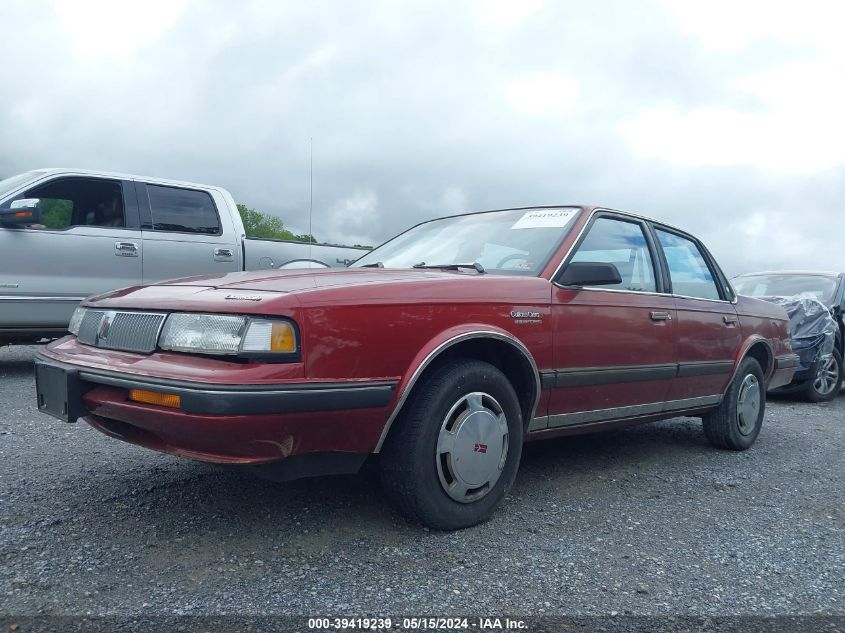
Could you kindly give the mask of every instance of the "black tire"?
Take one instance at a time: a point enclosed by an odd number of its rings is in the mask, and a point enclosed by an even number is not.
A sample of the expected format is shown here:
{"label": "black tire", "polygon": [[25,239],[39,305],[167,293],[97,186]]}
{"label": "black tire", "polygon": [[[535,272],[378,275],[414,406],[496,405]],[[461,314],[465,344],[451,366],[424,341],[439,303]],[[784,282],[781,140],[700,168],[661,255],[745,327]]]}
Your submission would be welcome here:
{"label": "black tire", "polygon": [[[802,394],[809,402],[825,402],[830,401],[837,397],[841,389],[843,378],[843,362],[841,354],[838,350],[834,350],[830,359],[830,365],[826,365],[828,359],[820,360],[815,369],[816,373],[806,381]],[[836,376],[833,380],[833,385],[830,389],[830,380],[824,381],[824,383],[819,383],[819,372],[836,371]]]}
{"label": "black tire", "polygon": [[[718,407],[703,416],[704,433],[711,445],[715,447],[740,451],[751,447],[759,434],[765,413],[766,393],[763,371],[755,358],[747,357],[740,364],[738,370]],[[752,384],[756,384],[756,393],[758,405],[756,417],[748,414],[751,409],[744,405],[752,403],[747,398],[754,396]]]}
{"label": "black tire", "polygon": [[[523,441],[523,423],[518,399],[512,385],[501,371],[486,362],[470,359],[456,359],[437,369],[417,385],[389,433],[381,453],[381,471],[383,486],[390,500],[408,517],[429,527],[442,530],[452,530],[470,527],[488,519],[513,484],[520,461]],[[487,445],[476,443],[472,450],[483,455],[461,453],[456,462],[465,457],[463,467],[473,466],[473,460],[483,464],[496,464],[493,470],[498,478],[457,501],[447,491],[448,462],[454,457],[442,454],[440,439],[449,427],[450,415],[463,421],[454,423],[456,438],[463,426],[467,433],[461,436],[461,446],[466,447],[470,424],[464,424],[470,414],[469,405],[462,414],[453,412],[477,392],[488,396],[483,405],[499,412],[499,417],[480,411],[477,419],[501,432],[506,427],[506,434],[499,438],[498,445],[491,443],[489,458]]]}

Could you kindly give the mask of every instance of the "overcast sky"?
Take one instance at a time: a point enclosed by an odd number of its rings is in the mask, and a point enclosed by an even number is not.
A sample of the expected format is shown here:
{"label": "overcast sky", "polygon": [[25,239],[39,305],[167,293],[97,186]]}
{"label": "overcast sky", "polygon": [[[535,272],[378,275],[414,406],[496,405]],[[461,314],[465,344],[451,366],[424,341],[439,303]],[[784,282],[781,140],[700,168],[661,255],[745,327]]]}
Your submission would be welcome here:
{"label": "overcast sky", "polygon": [[499,0],[488,1],[288,2],[266,1],[214,2],[86,0],[59,1],[1,0],[0,177],[39,167],[74,165],[224,185],[242,203],[279,216],[294,230],[308,229],[309,137],[314,143],[314,234],[327,241],[377,243],[421,220],[455,212],[537,204],[594,203],[642,213],[691,230],[703,238],[730,275],[761,268],[845,268],[845,38],[845,4],[835,3],[720,0],[670,2]]}

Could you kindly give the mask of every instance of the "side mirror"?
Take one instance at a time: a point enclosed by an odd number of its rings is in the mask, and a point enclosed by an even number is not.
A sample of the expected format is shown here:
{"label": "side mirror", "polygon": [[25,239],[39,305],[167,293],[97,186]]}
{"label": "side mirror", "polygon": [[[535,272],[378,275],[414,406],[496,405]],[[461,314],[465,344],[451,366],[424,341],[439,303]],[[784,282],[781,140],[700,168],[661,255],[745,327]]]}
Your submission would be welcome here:
{"label": "side mirror", "polygon": [[618,269],[614,264],[597,262],[571,262],[567,266],[557,281],[564,286],[589,286],[612,285],[621,283],[622,279]]}
{"label": "side mirror", "polygon": [[40,199],[36,198],[26,198],[13,201],[8,209],[0,209],[0,224],[7,226],[26,226],[40,223],[41,219]]}

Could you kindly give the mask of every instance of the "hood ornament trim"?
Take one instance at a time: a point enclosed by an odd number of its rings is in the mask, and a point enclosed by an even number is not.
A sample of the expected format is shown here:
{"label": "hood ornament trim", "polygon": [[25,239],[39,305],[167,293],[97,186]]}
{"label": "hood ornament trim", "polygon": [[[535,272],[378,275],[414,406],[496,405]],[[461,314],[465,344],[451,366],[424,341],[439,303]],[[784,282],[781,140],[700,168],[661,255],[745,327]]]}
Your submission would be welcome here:
{"label": "hood ornament trim", "polygon": [[224,300],[243,301],[248,301],[257,302],[263,300],[263,296],[253,295],[235,295],[231,294],[225,296]]}

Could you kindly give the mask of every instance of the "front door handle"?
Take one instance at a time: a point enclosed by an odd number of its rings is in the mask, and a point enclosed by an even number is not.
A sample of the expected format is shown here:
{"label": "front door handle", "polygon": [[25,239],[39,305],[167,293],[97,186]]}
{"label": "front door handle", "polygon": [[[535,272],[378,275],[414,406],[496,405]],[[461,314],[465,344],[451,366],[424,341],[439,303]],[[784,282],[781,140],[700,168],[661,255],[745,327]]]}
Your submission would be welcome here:
{"label": "front door handle", "polygon": [[723,319],[724,324],[728,326],[734,326],[738,323],[738,319],[736,316],[728,315],[724,315],[722,321]]}
{"label": "front door handle", "polygon": [[669,312],[655,311],[651,311],[650,316],[651,320],[659,322],[663,321],[667,321],[671,320],[671,315]]}
{"label": "front door handle", "polygon": [[138,257],[138,245],[133,242],[125,242],[119,241],[114,244],[115,255],[121,257]]}

